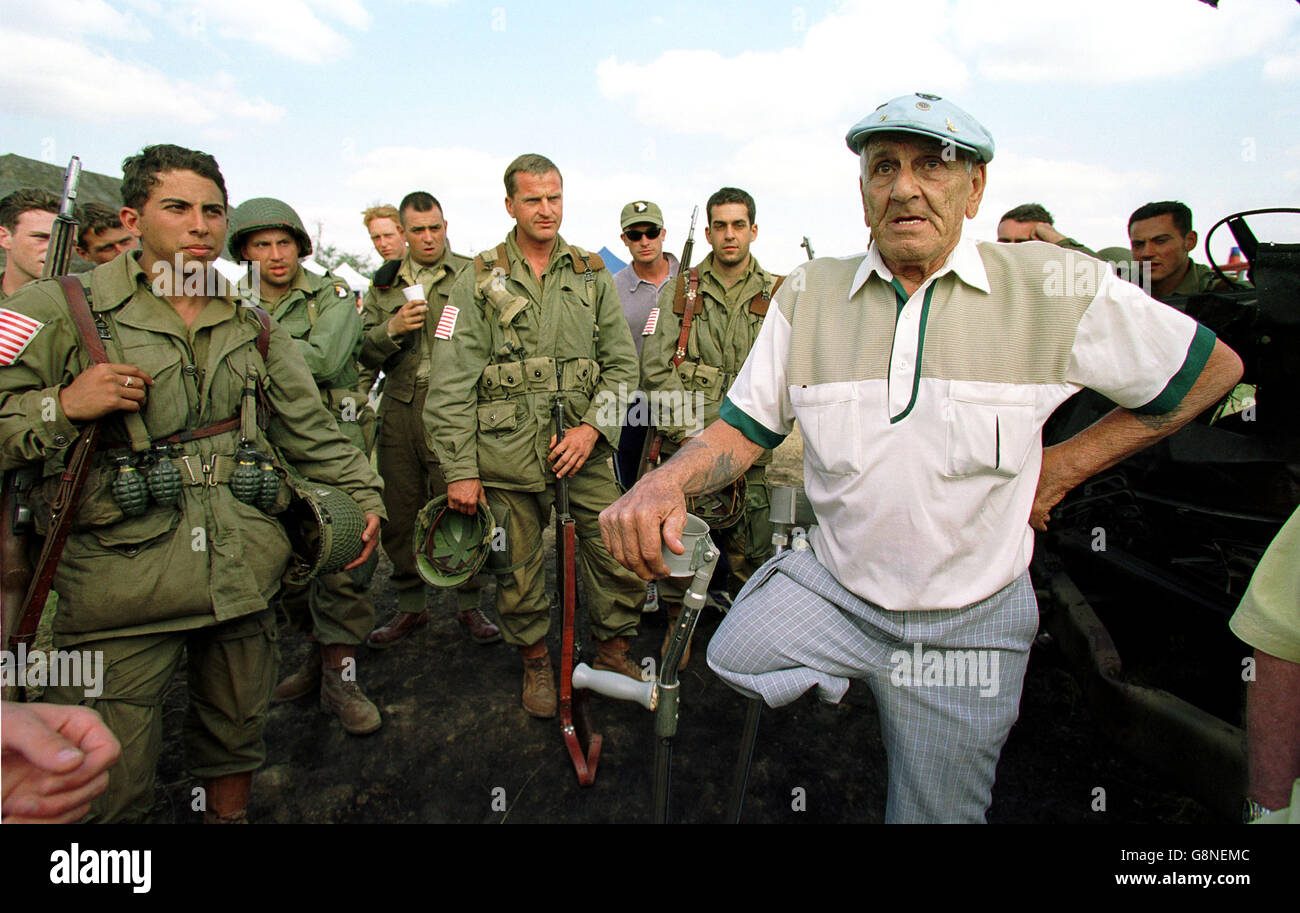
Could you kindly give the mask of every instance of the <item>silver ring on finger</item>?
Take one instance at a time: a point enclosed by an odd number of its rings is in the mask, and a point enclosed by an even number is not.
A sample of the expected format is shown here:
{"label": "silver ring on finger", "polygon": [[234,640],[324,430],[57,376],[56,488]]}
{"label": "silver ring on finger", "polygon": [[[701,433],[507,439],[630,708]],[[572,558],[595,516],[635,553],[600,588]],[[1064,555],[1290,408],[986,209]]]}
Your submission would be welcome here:
{"label": "silver ring on finger", "polygon": [[132,386],[132,382],[133,378],[129,377],[126,377],[123,382],[123,386],[126,388],[130,388]]}

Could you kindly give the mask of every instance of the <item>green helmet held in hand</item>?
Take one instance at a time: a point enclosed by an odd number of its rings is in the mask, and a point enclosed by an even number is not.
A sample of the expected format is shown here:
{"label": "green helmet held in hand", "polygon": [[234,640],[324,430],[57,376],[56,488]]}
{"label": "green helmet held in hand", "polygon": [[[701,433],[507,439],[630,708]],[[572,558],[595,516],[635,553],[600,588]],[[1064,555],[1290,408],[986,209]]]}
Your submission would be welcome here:
{"label": "green helmet held in hand", "polygon": [[279,517],[284,526],[292,547],[292,557],[284,579],[290,584],[302,584],[315,577],[336,573],[361,555],[365,545],[362,536],[366,527],[365,515],[354,499],[341,489],[321,483],[305,480],[290,474],[285,478],[294,493],[290,505]]}
{"label": "green helmet held in hand", "polygon": [[495,520],[486,503],[479,502],[477,514],[469,515],[449,508],[446,495],[440,495],[427,503],[417,516],[414,531],[414,546],[417,569],[422,579],[431,585],[446,588],[455,587],[469,580],[482,569],[491,550]]}
{"label": "green helmet held in hand", "polygon": [[295,210],[286,203],[277,199],[264,197],[247,200],[230,213],[227,250],[235,261],[243,260],[242,249],[245,237],[253,232],[266,229],[282,229],[288,231],[294,238],[298,246],[298,257],[309,256],[312,250],[311,240]]}

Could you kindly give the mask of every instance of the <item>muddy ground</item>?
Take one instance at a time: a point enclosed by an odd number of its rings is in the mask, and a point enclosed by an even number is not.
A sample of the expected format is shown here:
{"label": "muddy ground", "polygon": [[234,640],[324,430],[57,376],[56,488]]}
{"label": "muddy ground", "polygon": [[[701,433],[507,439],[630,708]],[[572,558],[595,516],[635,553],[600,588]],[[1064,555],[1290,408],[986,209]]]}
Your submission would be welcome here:
{"label": "muddy ground", "polygon": [[[595,728],[605,739],[594,786],[579,787],[556,722],[531,719],[520,706],[520,660],[506,644],[477,646],[461,632],[446,594],[428,590],[432,624],[388,651],[358,650],[359,681],[384,714],[384,727],[370,737],[351,737],[310,698],[274,707],[267,732],[268,761],[255,778],[250,817],[254,823],[425,823],[642,822],[652,817],[652,716],[637,705],[596,697],[590,703]],[[1169,788],[1165,777],[1112,748],[1055,650],[1047,643],[1033,648],[1018,720],[1002,753],[989,821],[1007,823],[1228,823],[1194,800]],[[856,682],[840,706],[824,705],[810,695],[781,710],[764,710],[744,815],[746,823],[880,822],[885,806],[885,760],[873,698],[868,688]],[[743,701],[706,669],[702,650],[721,618],[709,608],[696,633],[694,657],[682,676],[681,722],[673,756],[672,822],[721,822],[725,817],[743,714]],[[165,705],[166,753],[159,770],[154,822],[194,823],[201,817],[190,809],[193,781],[184,772],[179,740],[185,698],[183,672]],[[632,652],[638,657],[657,656],[665,625],[661,614],[647,615]],[[386,621],[396,607],[386,559],[374,583],[377,622]],[[282,669],[292,669],[310,647],[303,636],[282,629]],[[779,455],[775,479],[788,482],[800,466],[796,442]],[[558,620],[548,638],[553,660],[559,660]],[[1092,810],[1096,787],[1106,789],[1106,811]],[[493,617],[494,587],[483,592],[483,608]]]}

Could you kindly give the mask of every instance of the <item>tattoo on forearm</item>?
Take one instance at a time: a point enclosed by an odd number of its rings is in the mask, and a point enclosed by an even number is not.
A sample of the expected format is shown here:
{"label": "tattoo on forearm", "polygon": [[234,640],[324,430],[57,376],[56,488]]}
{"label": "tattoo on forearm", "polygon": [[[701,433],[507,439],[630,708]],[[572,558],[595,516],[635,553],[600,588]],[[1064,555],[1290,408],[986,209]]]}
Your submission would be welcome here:
{"label": "tattoo on forearm", "polygon": [[1180,410],[1176,409],[1170,412],[1159,414],[1153,414],[1133,413],[1137,419],[1150,429],[1157,431],[1163,430],[1172,424],[1176,424],[1181,420],[1181,416],[1178,414]]}
{"label": "tattoo on forearm", "polygon": [[733,481],[744,472],[745,466],[730,453],[722,452],[697,439],[687,440],[671,460],[690,461],[693,456],[700,464],[685,481],[683,486],[685,495],[692,496],[712,492],[722,488]]}

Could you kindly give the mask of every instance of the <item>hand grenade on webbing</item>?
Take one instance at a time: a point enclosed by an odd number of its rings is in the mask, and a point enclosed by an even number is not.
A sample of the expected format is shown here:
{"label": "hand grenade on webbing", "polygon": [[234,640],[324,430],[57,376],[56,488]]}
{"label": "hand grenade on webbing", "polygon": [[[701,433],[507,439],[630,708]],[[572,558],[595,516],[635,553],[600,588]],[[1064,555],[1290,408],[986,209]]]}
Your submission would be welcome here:
{"label": "hand grenade on webbing", "polygon": [[250,443],[244,442],[239,446],[235,455],[236,465],[229,480],[229,486],[234,497],[245,503],[255,505],[259,498],[261,487],[261,473],[258,467],[258,453]]}
{"label": "hand grenade on webbing", "polygon": [[178,503],[183,483],[181,473],[170,458],[168,448],[161,445],[154,448],[153,455],[154,462],[147,475],[148,489],[155,502],[161,506],[172,507]]}
{"label": "hand grenade on webbing", "polygon": [[269,512],[276,500],[280,486],[280,479],[269,456],[264,454],[259,454],[258,466],[261,478],[259,496],[256,506],[264,512]]}
{"label": "hand grenade on webbing", "polygon": [[111,488],[114,501],[126,517],[134,517],[142,515],[148,508],[148,487],[144,477],[134,464],[131,455],[124,455],[116,458],[118,469]]}

